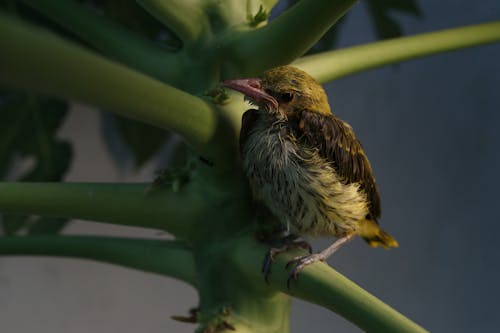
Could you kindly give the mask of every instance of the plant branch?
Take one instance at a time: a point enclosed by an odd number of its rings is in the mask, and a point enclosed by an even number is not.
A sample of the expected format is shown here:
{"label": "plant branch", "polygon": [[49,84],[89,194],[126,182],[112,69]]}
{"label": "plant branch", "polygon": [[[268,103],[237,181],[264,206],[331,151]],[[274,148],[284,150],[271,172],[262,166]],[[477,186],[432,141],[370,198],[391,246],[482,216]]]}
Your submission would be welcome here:
{"label": "plant branch", "polygon": [[92,13],[82,5],[70,0],[22,0],[27,4],[42,14],[55,21],[106,55],[149,75],[168,83],[176,83],[179,79],[180,72],[178,55],[163,51],[151,41],[110,21],[105,18]]}
{"label": "plant branch", "polygon": [[434,54],[500,41],[500,21],[443,30],[442,31],[420,34],[414,36],[404,37],[336,50],[300,58],[293,64],[309,73],[321,83],[332,81],[342,77],[373,68]]}
{"label": "plant branch", "polygon": [[173,30],[185,43],[189,43],[198,40],[203,33],[209,30],[210,25],[205,13],[205,9],[200,1],[172,0],[168,1],[162,0],[137,0],[142,7],[166,26]]}
{"label": "plant branch", "polygon": [[230,72],[224,73],[227,77],[237,75],[246,77],[258,74],[266,69],[289,63],[303,54],[318,41],[325,32],[357,1],[355,0],[302,0],[277,18],[264,27],[234,34],[224,37],[230,40],[220,42],[224,46],[220,49],[225,53],[230,53],[229,60],[237,73]]}
{"label": "plant branch", "polygon": [[107,109],[120,115],[148,123],[158,127],[168,129],[178,133],[199,153],[210,159],[212,151],[208,146],[213,138],[216,128],[216,111],[207,103],[201,99],[155,80],[142,74],[110,61],[45,31],[8,16],[0,15],[0,82],[15,87],[59,97],[80,100]]}
{"label": "plant branch", "polygon": [[196,286],[196,274],[194,262],[191,250],[185,243],[177,241],[107,237],[87,236],[71,236],[49,235],[47,236],[28,236],[20,237],[16,236],[0,237],[0,255],[27,255],[72,257],[88,259],[115,264],[131,268],[168,276],[187,282],[192,286]]}
{"label": "plant branch", "polygon": [[363,289],[324,263],[316,263],[305,268],[300,274],[297,281],[291,281],[290,289],[287,288],[288,271],[284,269],[287,263],[298,252],[279,255],[273,263],[272,270],[269,278],[270,286],[265,284],[261,271],[262,261],[268,248],[258,243],[253,239],[248,237],[239,239],[233,256],[234,264],[250,278],[254,279],[261,288],[271,288],[302,299],[329,309],[342,316],[367,332],[400,333],[398,332],[420,333],[427,331]]}
{"label": "plant branch", "polygon": [[270,12],[272,10],[279,0],[261,0],[262,4],[264,5],[266,10]]}
{"label": "plant branch", "polygon": [[36,183],[0,182],[0,212],[25,213],[48,216],[78,218],[109,223],[162,229],[182,238],[188,237],[193,230],[195,222],[204,211],[205,207],[205,202],[198,188],[193,188],[193,183],[189,182],[176,193],[169,189],[159,189],[149,194],[145,193],[146,186],[139,184],[103,184],[81,183]]}

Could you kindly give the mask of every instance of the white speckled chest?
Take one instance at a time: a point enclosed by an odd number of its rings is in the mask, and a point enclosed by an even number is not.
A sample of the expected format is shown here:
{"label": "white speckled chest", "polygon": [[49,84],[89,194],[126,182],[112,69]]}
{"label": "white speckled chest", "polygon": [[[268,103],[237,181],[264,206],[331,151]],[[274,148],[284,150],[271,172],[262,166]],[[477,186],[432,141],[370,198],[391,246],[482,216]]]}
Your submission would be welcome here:
{"label": "white speckled chest", "polygon": [[270,119],[255,123],[241,151],[244,168],[254,194],[255,199],[263,201],[278,219],[284,224],[289,226],[292,233],[308,236],[341,236],[356,230],[359,221],[365,218],[368,212],[366,195],[359,187],[358,183],[347,184],[338,177],[332,164],[325,161],[313,147],[304,147],[296,149],[298,142],[294,136],[288,132],[286,122],[276,122]]}

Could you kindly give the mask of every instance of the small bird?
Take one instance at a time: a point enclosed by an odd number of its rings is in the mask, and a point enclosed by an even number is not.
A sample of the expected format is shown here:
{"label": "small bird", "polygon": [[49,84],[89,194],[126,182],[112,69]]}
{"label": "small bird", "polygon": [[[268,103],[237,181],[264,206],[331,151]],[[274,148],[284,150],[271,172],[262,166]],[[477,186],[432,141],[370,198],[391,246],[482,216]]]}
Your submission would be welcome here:
{"label": "small bird", "polygon": [[[340,247],[358,235],[367,241],[371,247],[398,247],[397,241],[379,227],[377,220],[381,214],[379,193],[368,158],[350,126],[332,114],[325,91],[310,75],[300,69],[290,66],[282,66],[267,71],[257,78],[225,80],[221,85],[243,93],[248,101],[257,107],[244,112],[240,136],[240,151],[244,170],[248,178],[255,199],[263,202],[292,235],[311,237],[336,236],[337,240],[321,252],[293,258],[289,263],[294,266],[288,278],[297,278],[298,273],[306,266],[317,261],[324,261]],[[283,247],[271,249],[268,257],[272,261],[274,255],[287,249],[290,243]],[[268,267],[264,273],[267,281]]]}

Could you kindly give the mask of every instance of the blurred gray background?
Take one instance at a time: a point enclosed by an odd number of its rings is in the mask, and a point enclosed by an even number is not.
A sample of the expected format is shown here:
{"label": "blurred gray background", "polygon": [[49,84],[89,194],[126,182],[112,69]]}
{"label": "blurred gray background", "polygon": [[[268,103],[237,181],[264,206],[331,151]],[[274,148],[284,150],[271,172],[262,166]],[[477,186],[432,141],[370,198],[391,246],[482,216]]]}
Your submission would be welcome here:
{"label": "blurred gray background", "polygon": [[[359,240],[344,248],[330,260],[330,264],[342,273],[420,324],[434,332],[499,332],[500,266],[498,234],[500,230],[499,197],[500,175],[500,45],[496,44],[430,57],[364,73],[327,85],[334,112],[354,127],[370,158],[381,190],[383,205],[382,225],[398,239],[401,248],[392,251],[373,250]],[[90,261],[52,258],[0,257],[0,322],[5,333],[34,332],[123,332],[192,332],[195,326],[174,322],[169,315],[182,315],[198,301],[194,290],[175,280],[155,275]],[[66,181],[150,181],[155,167],[154,161],[137,174],[131,170],[116,171],[101,140],[97,111],[78,105],[68,119],[60,135],[71,140],[76,148],[76,159]],[[407,35],[464,25],[500,19],[499,0],[467,1],[446,1],[418,0],[424,15],[423,20],[400,16]],[[292,332],[360,332],[357,328],[337,315],[314,305],[296,301],[293,306]],[[358,3],[341,31],[340,47],[369,42],[375,39],[364,5]],[[64,230],[68,233],[165,237],[154,230],[118,227],[78,220]],[[317,249],[326,245],[327,239],[314,244]]]}

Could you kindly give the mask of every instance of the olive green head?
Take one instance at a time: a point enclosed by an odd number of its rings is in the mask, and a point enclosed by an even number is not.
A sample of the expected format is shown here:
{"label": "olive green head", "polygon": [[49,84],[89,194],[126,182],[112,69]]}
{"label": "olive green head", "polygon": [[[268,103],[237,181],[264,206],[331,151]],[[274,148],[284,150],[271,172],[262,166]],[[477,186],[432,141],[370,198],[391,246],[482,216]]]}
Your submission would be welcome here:
{"label": "olive green head", "polygon": [[289,116],[304,110],[316,112],[323,114],[330,114],[330,108],[326,94],[322,86],[315,81],[309,74],[293,66],[282,66],[265,71],[260,77],[256,78],[227,80],[222,83],[225,86],[243,93],[260,107],[272,113],[277,112],[285,116]]}
{"label": "olive green head", "polygon": [[271,69],[265,72],[261,76],[261,82],[262,90],[276,99],[280,108],[287,114],[294,113],[303,110],[307,110],[325,114],[330,114],[330,108],[327,96],[322,86],[315,81],[315,79],[305,72],[293,66],[283,66]]}

